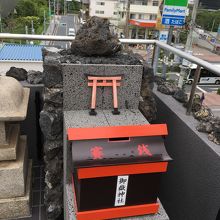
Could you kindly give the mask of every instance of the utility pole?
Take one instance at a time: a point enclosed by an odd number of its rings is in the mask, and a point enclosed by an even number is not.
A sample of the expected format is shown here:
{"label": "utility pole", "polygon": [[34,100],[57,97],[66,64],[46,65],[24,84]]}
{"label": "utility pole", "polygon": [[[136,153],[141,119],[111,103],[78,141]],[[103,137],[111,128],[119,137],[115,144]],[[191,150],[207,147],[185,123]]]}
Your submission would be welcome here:
{"label": "utility pole", "polygon": [[48,2],[49,6],[49,13],[48,13],[50,18],[51,14],[51,1],[49,0],[49,4]]}
{"label": "utility pole", "polygon": [[56,0],[54,0],[54,16],[55,18],[56,10]]}
{"label": "utility pole", "polygon": [[127,0],[126,15],[126,20],[124,32],[125,38],[127,38],[128,40],[129,36],[129,26],[130,12],[130,8],[131,0]]}
{"label": "utility pole", "polygon": [[3,30],[2,26],[2,22],[1,13],[0,15],[0,31],[2,34],[2,28]]}
{"label": "utility pole", "polygon": [[36,33],[35,32],[34,27],[34,23],[32,19],[31,22],[32,34]]}
{"label": "utility pole", "polygon": [[192,17],[190,23],[189,27],[190,26],[189,34],[188,35],[186,44],[185,49],[186,52],[191,53],[192,49],[193,35],[194,28],[196,19],[197,12],[199,4],[199,0],[194,0],[194,4],[193,8]]}
{"label": "utility pole", "polygon": [[44,9],[44,29],[43,33],[45,36],[46,32],[46,11]]}
{"label": "utility pole", "polygon": [[68,11],[66,9],[67,5],[66,0],[64,0],[64,15],[66,15],[66,11]]}
{"label": "utility pole", "polygon": [[[131,0],[127,0],[126,15],[125,27],[124,32],[125,38],[128,39],[129,37],[129,26],[130,12],[130,8]],[[125,50],[128,50],[128,44],[125,44]]]}
{"label": "utility pole", "polygon": [[[171,45],[172,41],[173,32],[174,30],[174,26],[170,26],[169,31],[167,43],[169,45]],[[166,62],[165,59],[163,64],[162,71],[162,77],[165,79],[166,78],[167,66],[165,62]],[[166,60],[170,60],[168,59],[170,54],[168,51],[167,51],[165,51],[165,56],[164,56]]]}
{"label": "utility pole", "polygon": [[55,28],[55,22],[56,8],[56,0],[54,0],[54,6],[53,4],[54,8],[53,7],[54,11],[54,20],[53,18],[54,22],[54,26],[52,27],[54,27],[53,31]]}
{"label": "utility pole", "polygon": [[[28,34],[28,26],[26,24],[25,29],[25,33]],[[28,44],[28,40],[26,40],[26,44]]]}
{"label": "utility pole", "polygon": [[57,0],[57,15],[59,15],[59,0]]}
{"label": "utility pole", "polygon": [[212,33],[215,25],[216,19],[214,19],[213,22],[211,30]]}
{"label": "utility pole", "polygon": [[[196,17],[199,4],[199,0],[194,0],[194,4],[193,9],[192,16],[189,27],[190,27],[189,33],[188,34],[187,41],[185,47],[185,52],[192,54],[193,36],[194,29],[195,25]],[[183,88],[184,79],[187,72],[189,68],[190,63],[188,62],[190,61],[183,60],[181,67],[180,65],[181,70],[179,79],[178,86],[179,88]]]}

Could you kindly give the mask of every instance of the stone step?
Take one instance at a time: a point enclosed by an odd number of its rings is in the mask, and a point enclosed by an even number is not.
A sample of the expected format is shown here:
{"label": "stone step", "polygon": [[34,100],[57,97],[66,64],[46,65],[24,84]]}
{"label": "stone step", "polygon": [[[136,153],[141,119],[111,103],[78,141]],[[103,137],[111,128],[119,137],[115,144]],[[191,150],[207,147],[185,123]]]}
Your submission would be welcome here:
{"label": "stone step", "polygon": [[[31,196],[31,192],[32,172],[32,163],[30,159],[29,163],[28,168],[27,180],[25,185],[26,185],[25,195],[21,197],[16,197],[5,199],[0,199],[0,219],[17,219],[23,217],[30,217],[31,213],[30,209],[31,199],[30,201]],[[16,180],[13,182],[16,183]]]}
{"label": "stone step", "polygon": [[4,144],[0,144],[0,161],[16,160],[17,145],[20,133],[20,125],[18,124],[9,124],[8,126],[7,139],[8,139],[6,143]]}
{"label": "stone step", "polygon": [[25,185],[27,173],[27,161],[28,163],[27,156],[27,140],[26,136],[21,136],[19,139],[18,144],[17,159],[14,161],[1,161],[0,164],[0,199],[2,199],[14,197],[24,196],[25,192]]}

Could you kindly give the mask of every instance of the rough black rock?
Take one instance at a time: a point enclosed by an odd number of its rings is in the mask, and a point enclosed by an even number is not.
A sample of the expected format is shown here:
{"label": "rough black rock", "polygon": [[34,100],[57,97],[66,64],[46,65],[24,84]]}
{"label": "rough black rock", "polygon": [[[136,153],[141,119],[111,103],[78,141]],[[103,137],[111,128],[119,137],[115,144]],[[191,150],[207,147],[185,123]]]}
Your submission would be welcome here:
{"label": "rough black rock", "polygon": [[63,140],[61,139],[62,140],[58,140],[52,141],[46,140],[44,144],[44,151],[46,158],[47,162],[48,160],[52,160],[55,157],[62,151],[63,145]]}
{"label": "rough black rock", "polygon": [[166,80],[163,78],[159,76],[155,76],[154,78],[154,82],[155,81],[157,85],[159,85],[163,84]]}
{"label": "rough black rock", "polygon": [[45,160],[45,171],[46,169],[45,181],[46,185],[51,189],[59,185],[62,180],[63,176],[63,169],[62,156],[62,152],[61,154],[56,156],[53,160]]}
{"label": "rough black rock", "polygon": [[61,62],[64,63],[86,64],[109,64],[128,65],[142,65],[142,60],[139,59],[135,54],[131,53],[127,54],[128,53],[120,53],[119,51],[119,53],[107,57],[103,56],[87,57],[80,55],[73,55],[75,54],[69,55],[65,55],[62,57],[61,58]]}
{"label": "rough black rock", "polygon": [[29,72],[28,70],[27,81],[31,84],[41,84],[43,81],[43,73],[39,71],[30,70]]}
{"label": "rough black rock", "polygon": [[44,92],[44,102],[52,105],[56,107],[60,107],[63,106],[63,89],[61,88],[46,88]]}
{"label": "rough black rock", "polygon": [[214,116],[212,112],[208,107],[202,106],[201,106],[200,110],[196,112],[193,112],[193,115],[197,120],[202,121],[207,121],[207,122],[211,120]]}
{"label": "rough black rock", "polygon": [[145,99],[139,103],[139,108],[142,113],[146,118],[149,121],[147,122],[151,122],[155,120],[156,120],[156,113],[157,111],[155,98],[154,100],[153,95],[151,98]]}
{"label": "rough black rock", "polygon": [[6,76],[12,77],[18,80],[19,81],[23,81],[27,80],[27,71],[25,69],[21,68],[11,67],[9,71],[7,73],[6,71]]}
{"label": "rough black rock", "polygon": [[[143,73],[142,82],[141,91],[143,91],[145,87],[146,88],[150,88],[152,90],[154,86],[154,82],[155,78],[153,68],[149,67],[147,64],[143,64]],[[143,94],[142,97],[144,96]]]}
{"label": "rough black rock", "polygon": [[55,140],[59,139],[62,134],[62,127],[63,121],[62,112],[57,111],[51,112],[50,112],[43,110],[40,114],[40,121],[39,119],[41,130],[46,138],[46,139],[51,140]]}
{"label": "rough black rock", "polygon": [[169,95],[174,95],[178,90],[177,86],[173,83],[171,82],[163,82],[163,83],[158,85],[157,90],[164,94]]}
{"label": "rough black rock", "polygon": [[56,64],[44,64],[43,79],[43,84],[46,85],[44,86],[49,88],[53,87],[58,88],[62,88],[63,84],[63,78],[61,68],[61,66]]}
{"label": "rough black rock", "polygon": [[63,189],[62,185],[59,185],[52,189],[46,186],[44,192],[44,200],[46,208],[47,214],[47,219],[50,220],[54,220],[60,218],[61,213],[62,215],[63,203]]}
{"label": "rough black rock", "polygon": [[182,103],[186,103],[188,100],[187,94],[181,89],[179,89],[174,93],[173,98],[174,98],[178,101]]}
{"label": "rough black rock", "polygon": [[117,36],[112,34],[109,27],[110,26],[110,22],[106,19],[94,16],[95,17],[90,18],[79,30],[76,35],[75,39],[72,43],[71,48],[72,53],[75,54],[81,54],[85,56],[108,56],[112,54],[114,54],[121,50],[121,45]]}

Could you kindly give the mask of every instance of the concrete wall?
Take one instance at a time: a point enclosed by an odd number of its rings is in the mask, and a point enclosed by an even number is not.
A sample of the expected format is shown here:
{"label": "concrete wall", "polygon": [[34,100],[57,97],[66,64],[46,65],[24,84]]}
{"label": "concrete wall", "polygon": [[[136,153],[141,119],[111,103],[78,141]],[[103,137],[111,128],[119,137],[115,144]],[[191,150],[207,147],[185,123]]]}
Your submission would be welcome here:
{"label": "concrete wall", "polygon": [[163,176],[160,198],[171,220],[217,220],[217,214],[220,207],[220,147],[209,141],[206,134],[199,133],[195,128],[198,123],[192,116],[186,116],[186,111],[181,104],[169,96],[167,96],[156,91],[154,91],[157,103],[158,112],[157,114],[158,118],[157,123],[168,123],[169,134],[165,141],[167,151],[174,161],[170,163],[167,174]]}

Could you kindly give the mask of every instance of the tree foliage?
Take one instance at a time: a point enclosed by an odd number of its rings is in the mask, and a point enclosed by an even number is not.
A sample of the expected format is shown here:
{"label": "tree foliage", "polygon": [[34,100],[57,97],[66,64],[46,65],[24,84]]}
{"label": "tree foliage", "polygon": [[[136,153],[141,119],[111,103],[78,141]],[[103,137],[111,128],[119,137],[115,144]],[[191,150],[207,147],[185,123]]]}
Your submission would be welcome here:
{"label": "tree foliage", "polygon": [[32,0],[20,0],[17,5],[16,8],[17,16],[21,17],[32,16],[37,16],[38,14],[38,7],[36,2]]}
{"label": "tree foliage", "polygon": [[44,21],[44,12],[47,17],[48,13],[48,0],[19,0],[17,4],[15,9],[15,13],[13,13],[6,19],[5,20],[5,30],[14,33],[25,33],[25,26],[27,26],[30,34],[31,25],[33,20],[34,28],[36,30],[38,30],[38,28],[42,30],[42,26]]}
{"label": "tree foliage", "polygon": [[200,26],[204,29],[208,31],[214,30],[212,31],[216,32],[220,23],[220,11],[215,11],[201,10],[197,15],[196,24]]}

